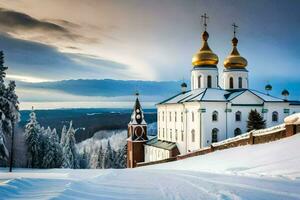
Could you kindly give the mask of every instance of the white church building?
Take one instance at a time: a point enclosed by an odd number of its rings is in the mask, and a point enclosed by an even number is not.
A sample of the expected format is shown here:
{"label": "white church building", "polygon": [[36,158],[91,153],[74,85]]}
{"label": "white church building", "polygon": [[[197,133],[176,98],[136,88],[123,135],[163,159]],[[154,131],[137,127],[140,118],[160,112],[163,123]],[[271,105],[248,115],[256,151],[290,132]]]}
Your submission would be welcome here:
{"label": "white church building", "polygon": [[202,48],[192,57],[191,86],[191,91],[185,91],[186,83],[181,84],[184,91],[162,102],[157,104],[157,137],[148,141],[144,145],[144,162],[155,161],[172,157],[174,153],[185,154],[211,145],[212,143],[224,140],[238,135],[247,131],[247,121],[249,112],[255,109],[261,114],[266,122],[267,127],[273,126],[282,123],[285,117],[295,112],[300,112],[300,102],[275,97],[249,88],[249,83],[247,65],[247,60],[240,55],[237,49],[238,39],[234,36],[232,40],[233,48],[231,53],[225,60],[222,74],[218,74],[218,57],[210,48],[208,44],[209,33],[206,30],[206,23],[204,23],[205,29],[202,35]]}

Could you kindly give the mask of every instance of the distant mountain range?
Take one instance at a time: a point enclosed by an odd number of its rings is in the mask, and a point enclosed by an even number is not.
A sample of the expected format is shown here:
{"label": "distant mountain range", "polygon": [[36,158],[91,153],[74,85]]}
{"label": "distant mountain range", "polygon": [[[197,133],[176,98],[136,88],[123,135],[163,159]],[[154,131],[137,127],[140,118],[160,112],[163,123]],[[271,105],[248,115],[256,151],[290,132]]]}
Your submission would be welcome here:
{"label": "distant mountain range", "polygon": [[17,87],[25,89],[37,89],[54,90],[63,92],[74,95],[83,96],[100,96],[109,97],[126,96],[133,95],[137,91],[143,95],[148,96],[166,96],[173,95],[180,92],[180,81],[164,81],[160,82],[156,81],[145,81],[123,80],[114,80],[110,79],[96,80],[87,80],[79,79],[77,80],[66,80],[51,82],[30,83],[26,82],[17,82]]}

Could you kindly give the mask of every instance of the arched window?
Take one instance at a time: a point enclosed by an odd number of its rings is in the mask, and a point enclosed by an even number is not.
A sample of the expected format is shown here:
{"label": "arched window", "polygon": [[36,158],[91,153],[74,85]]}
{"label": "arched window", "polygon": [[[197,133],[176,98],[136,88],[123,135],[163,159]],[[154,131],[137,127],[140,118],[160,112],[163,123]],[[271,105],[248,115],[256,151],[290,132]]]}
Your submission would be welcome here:
{"label": "arched window", "polygon": [[192,112],[192,122],[194,122],[194,112]]}
{"label": "arched window", "polygon": [[172,141],[172,129],[170,129],[170,141]]}
{"label": "arched window", "polygon": [[175,137],[176,143],[178,140],[178,132],[176,128],[175,130]]}
{"label": "arched window", "polygon": [[212,131],[212,141],[211,139],[212,143],[218,142],[218,134],[219,130],[216,128],[215,127]]}
{"label": "arched window", "polygon": [[183,143],[184,139],[184,135],[182,130],[181,132],[181,140]]}
{"label": "arched window", "polygon": [[177,112],[175,112],[175,122],[177,122]]}
{"label": "arched window", "polygon": [[238,110],[235,114],[235,121],[241,121],[241,112],[239,111]]}
{"label": "arched window", "polygon": [[191,132],[191,138],[192,142],[195,142],[195,132],[194,128]]}
{"label": "arched window", "polygon": [[236,128],[234,131],[234,136],[237,136],[241,134],[242,133],[240,128]]}
{"label": "arched window", "polygon": [[274,122],[278,122],[278,112],[276,111],[275,110],[272,114],[272,121]]}
{"label": "arched window", "polygon": [[242,77],[239,77],[238,80],[238,86],[241,90],[242,86]]}
{"label": "arched window", "polygon": [[201,82],[202,76],[200,76],[202,75],[198,76],[198,88],[201,88]]}
{"label": "arched window", "polygon": [[183,112],[181,112],[181,122],[183,122]]}
{"label": "arched window", "polygon": [[212,115],[212,121],[218,121],[218,112],[216,111],[214,111]]}
{"label": "arched window", "polygon": [[233,89],[233,77],[230,77],[229,82],[229,88],[232,89]]}
{"label": "arched window", "polygon": [[207,77],[207,87],[210,88],[212,87],[212,79],[210,75],[208,76]]}
{"label": "arched window", "polygon": [[171,111],[170,113],[169,111],[169,120],[171,123],[172,116],[171,118],[172,114]]}

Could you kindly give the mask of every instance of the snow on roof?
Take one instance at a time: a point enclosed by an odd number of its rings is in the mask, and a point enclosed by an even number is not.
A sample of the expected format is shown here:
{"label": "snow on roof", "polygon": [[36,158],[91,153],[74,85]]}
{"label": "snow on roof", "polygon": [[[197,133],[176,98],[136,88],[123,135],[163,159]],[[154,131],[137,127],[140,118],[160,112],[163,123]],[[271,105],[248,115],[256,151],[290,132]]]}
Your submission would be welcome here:
{"label": "snow on roof", "polygon": [[[236,97],[241,95],[245,92],[248,91],[252,93],[254,95],[261,99],[265,102],[288,102],[284,100],[283,99],[266,94],[263,93],[255,90],[249,89],[227,90],[226,90],[219,88],[201,88],[203,89],[199,89],[191,90],[185,93],[181,93],[174,96],[158,104],[172,104],[188,102],[199,101],[225,101],[229,102]],[[300,106],[300,101],[291,101],[291,103],[295,103],[293,104],[299,103]]]}
{"label": "snow on roof", "polygon": [[147,145],[163,149],[171,151],[169,150],[171,150],[175,148],[177,148],[177,147],[176,143],[165,141],[157,140],[159,139],[155,138],[151,140],[146,143],[146,145]]}
{"label": "snow on roof", "polygon": [[293,114],[289,116],[284,119],[285,124],[292,125],[290,124],[296,125],[300,124],[300,113],[297,113]]}
{"label": "snow on roof", "polygon": [[266,94],[263,93],[255,90],[250,90],[249,88],[250,93],[251,92],[263,100],[267,102],[284,102],[284,100],[280,98],[276,97]]}

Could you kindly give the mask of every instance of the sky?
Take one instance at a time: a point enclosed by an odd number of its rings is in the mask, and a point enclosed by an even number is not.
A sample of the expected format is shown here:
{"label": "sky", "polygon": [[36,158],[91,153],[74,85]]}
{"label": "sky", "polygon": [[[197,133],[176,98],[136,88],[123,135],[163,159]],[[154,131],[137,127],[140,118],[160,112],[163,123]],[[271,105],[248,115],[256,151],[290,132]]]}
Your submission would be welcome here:
{"label": "sky", "polygon": [[300,98],[300,83],[299,76],[300,72],[299,61],[300,39],[300,1],[294,0],[283,1],[273,0],[259,0],[255,1],[241,0],[142,0],[42,0],[0,0],[0,49],[5,51],[6,64],[9,68],[7,78],[29,82],[53,81],[71,79],[97,79],[144,80],[164,81],[190,79],[191,61],[193,55],[201,46],[201,35],[203,28],[201,21],[201,15],[206,12],[209,17],[208,21],[209,43],[210,47],[219,57],[219,72],[223,71],[223,61],[231,51],[232,27],[233,22],[239,26],[237,33],[239,41],[238,47],[240,54],[248,60],[250,87],[261,90],[266,83],[271,83],[278,94],[284,87],[295,93],[294,98]]}

